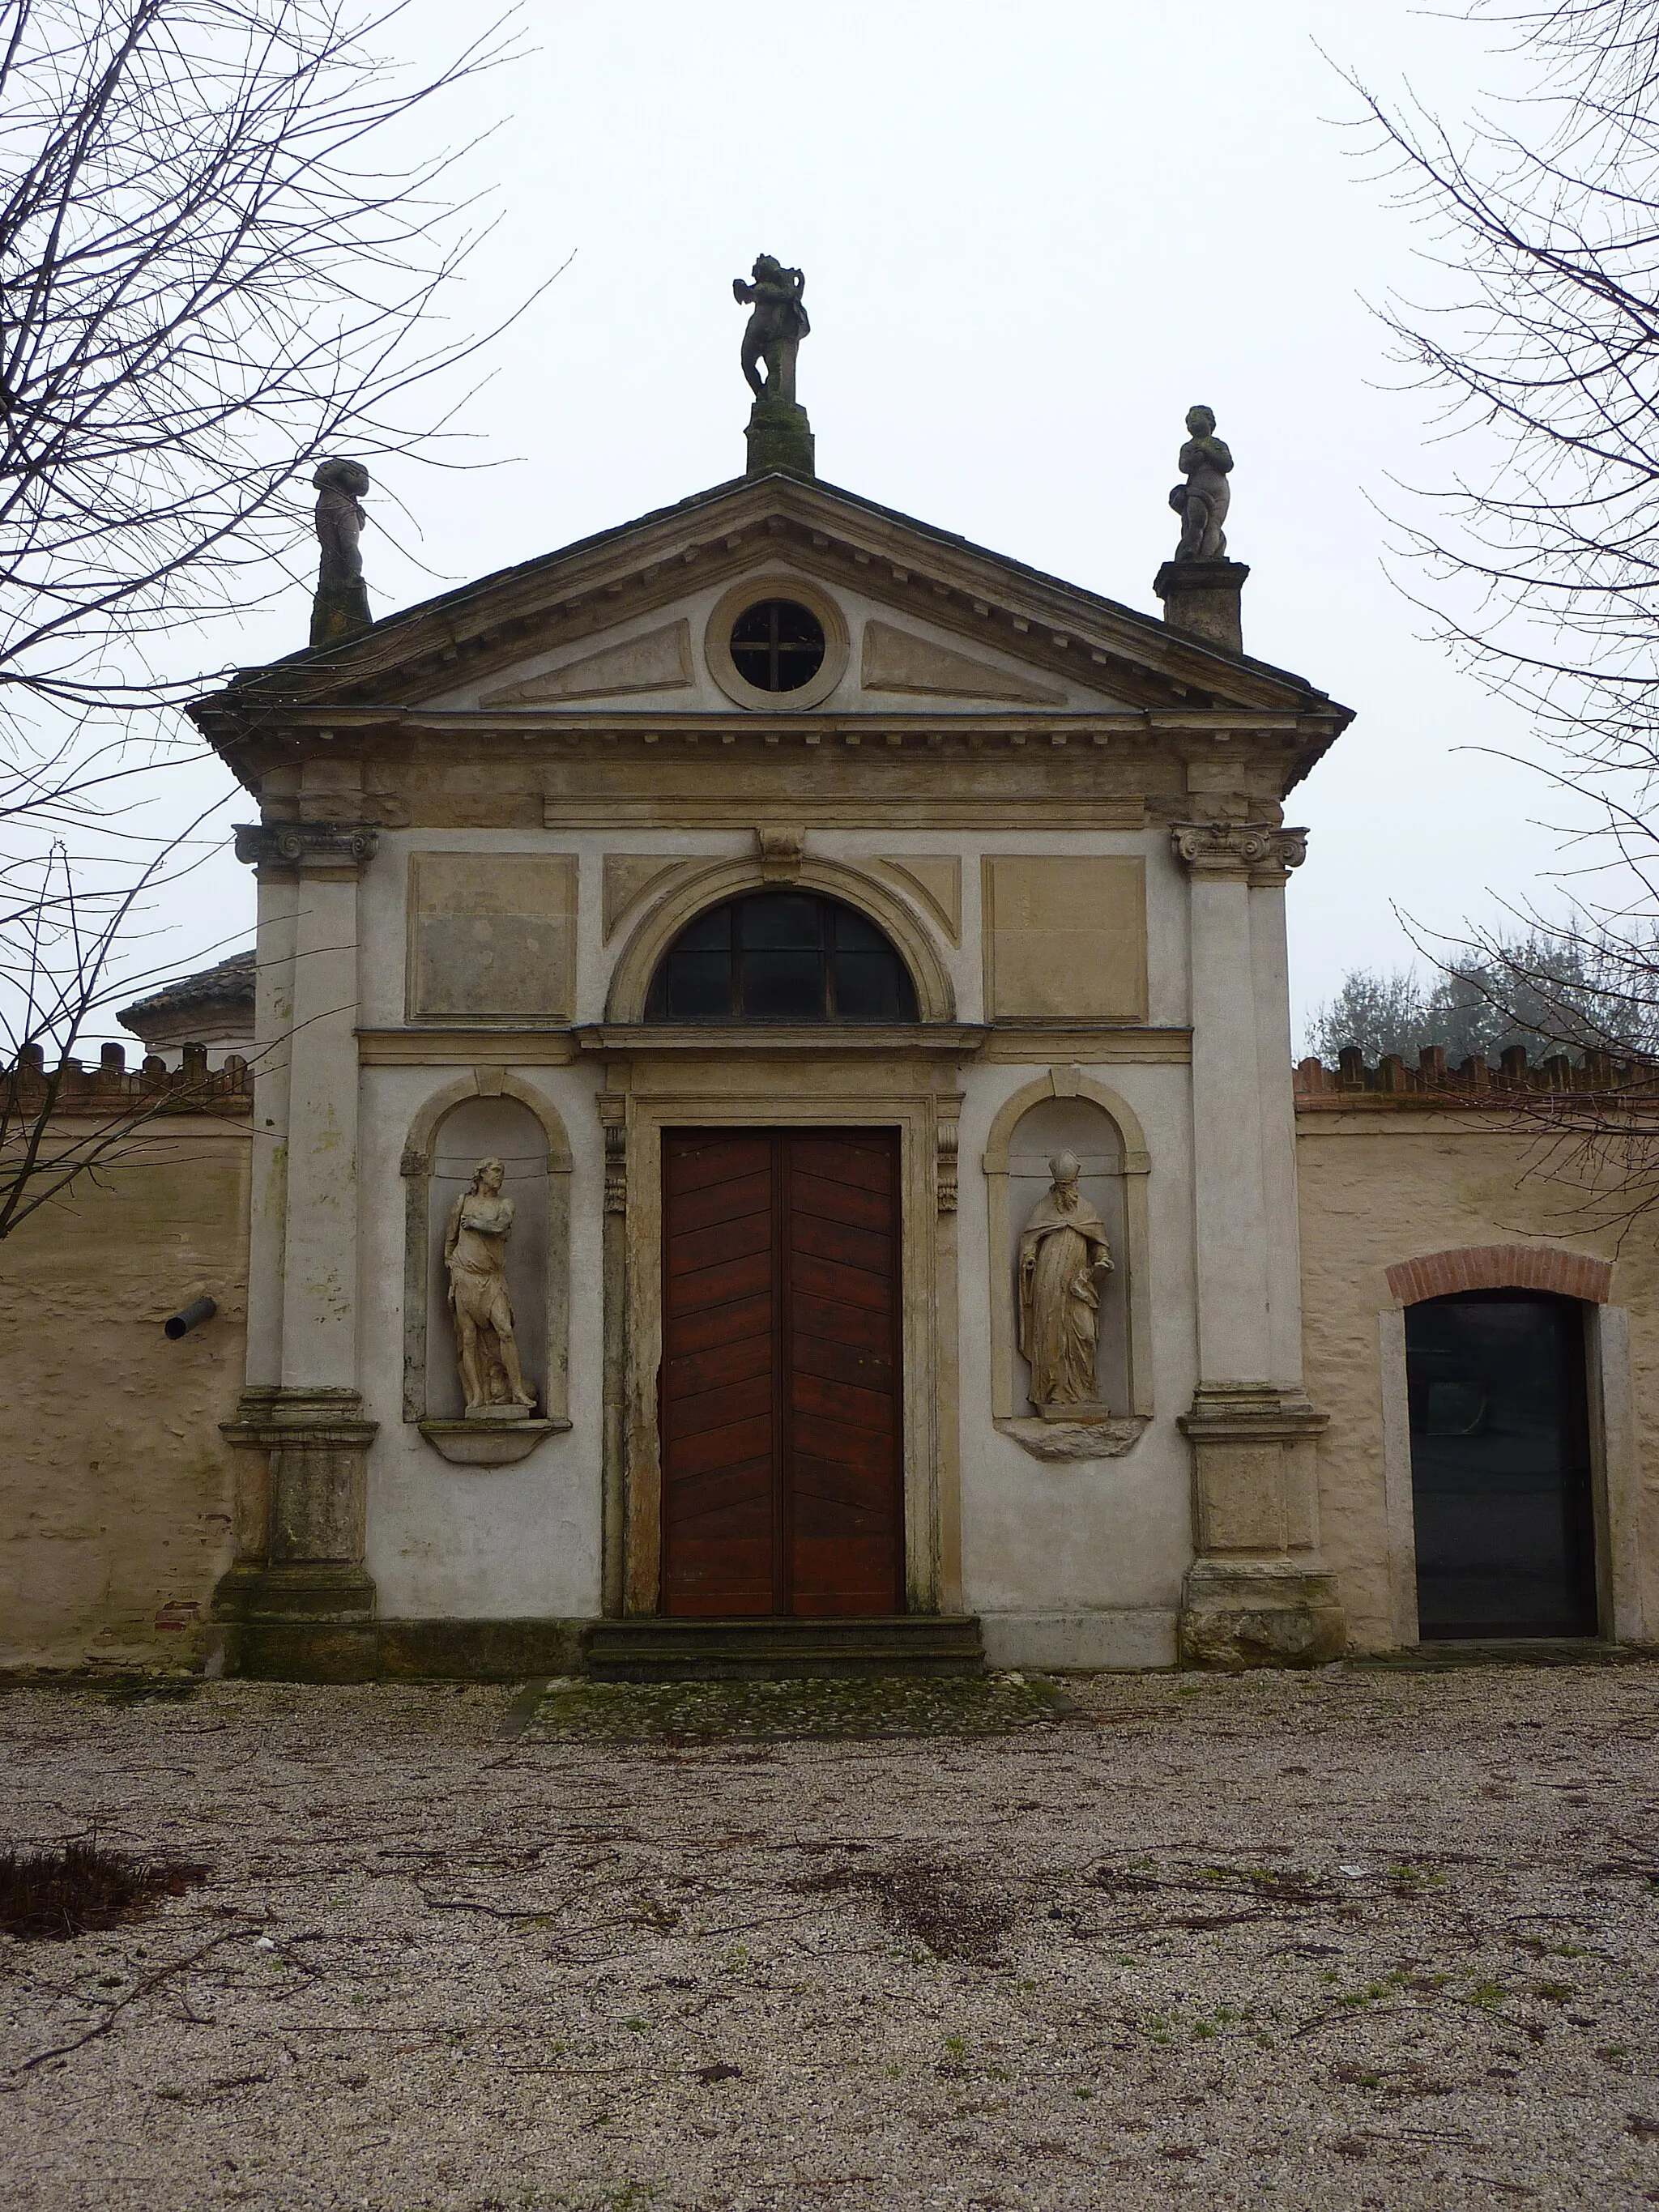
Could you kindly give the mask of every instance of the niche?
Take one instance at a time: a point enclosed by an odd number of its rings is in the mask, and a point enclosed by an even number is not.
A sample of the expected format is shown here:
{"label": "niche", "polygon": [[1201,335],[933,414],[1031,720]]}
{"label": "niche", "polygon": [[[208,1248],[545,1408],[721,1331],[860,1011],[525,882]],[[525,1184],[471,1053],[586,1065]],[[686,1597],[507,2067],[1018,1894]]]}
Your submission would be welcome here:
{"label": "niche", "polygon": [[[1096,1371],[1098,1400],[1116,1417],[1132,1413],[1128,1339],[1128,1250],[1121,1139],[1115,1125],[1101,1109],[1084,1098],[1050,1098],[1030,1109],[1017,1123],[1010,1143],[1006,1263],[1009,1296],[1018,1315],[1018,1277],[1021,1236],[1032,1212],[1051,1186],[1048,1159],[1066,1149],[1078,1155],[1080,1195],[1097,1210],[1105,1225],[1114,1268],[1100,1284],[1100,1317]],[[1033,1413],[1029,1364],[1019,1352],[1017,1317],[1013,1335],[1015,1410],[1020,1415]]]}
{"label": "niche", "polygon": [[[1132,1449],[1152,1415],[1147,1183],[1152,1167],[1139,1122],[1126,1102],[1076,1067],[1054,1068],[1008,1098],[992,1122],[984,1158],[989,1232],[992,1416],[997,1430],[1042,1460],[1084,1462],[1115,1457]],[[1080,1194],[1099,1214],[1109,1241],[1113,1270],[1100,1281],[1094,1403],[1075,1419],[1044,1417],[1031,1403],[1030,1366],[1019,1350],[1018,1279],[1021,1237],[1031,1215],[1052,1185],[1048,1160],[1066,1150],[1079,1158]]]}

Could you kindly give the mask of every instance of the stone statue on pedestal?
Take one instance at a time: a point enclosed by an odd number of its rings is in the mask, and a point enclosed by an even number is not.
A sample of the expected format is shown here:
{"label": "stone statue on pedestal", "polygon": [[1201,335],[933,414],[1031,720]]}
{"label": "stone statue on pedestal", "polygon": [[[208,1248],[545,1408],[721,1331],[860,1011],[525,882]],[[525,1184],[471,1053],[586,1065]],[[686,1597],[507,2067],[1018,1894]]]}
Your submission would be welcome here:
{"label": "stone statue on pedestal", "polygon": [[[808,417],[795,398],[795,372],[798,345],[811,327],[803,304],[805,277],[800,269],[785,269],[774,256],[762,254],[754,261],[750,281],[733,278],[733,299],[753,308],[740,350],[743,374],[755,396],[748,431],[749,474],[782,468],[809,475],[814,473],[814,446]],[[763,362],[767,374],[763,383],[758,371]]]}
{"label": "stone statue on pedestal", "polygon": [[1101,1413],[1096,1370],[1101,1278],[1112,1268],[1105,1227],[1097,1211],[1079,1191],[1080,1164],[1075,1154],[1064,1150],[1048,1161],[1053,1185],[1034,1209],[1021,1237],[1018,1267],[1019,1350],[1030,1364],[1031,1401],[1045,1418],[1094,1418]]}
{"label": "stone statue on pedestal", "polygon": [[1182,531],[1176,561],[1224,561],[1228,547],[1223,526],[1231,500],[1227,477],[1235,465],[1229,447],[1214,434],[1217,420],[1209,407],[1196,404],[1185,417],[1188,437],[1181,449],[1177,462],[1187,480],[1170,491],[1169,506],[1182,517]]}
{"label": "stone statue on pedestal", "polygon": [[505,1247],[513,1225],[514,1204],[501,1194],[506,1170],[501,1158],[489,1158],[478,1162],[469,1191],[458,1199],[451,1212],[444,1243],[444,1261],[449,1275],[449,1301],[454,1319],[459,1366],[468,1419],[508,1421],[528,1419],[535,1401],[521,1372],[505,1267]]}
{"label": "stone statue on pedestal", "polygon": [[319,569],[311,624],[310,645],[313,648],[349,637],[372,625],[360,550],[360,538],[368,517],[360,501],[370,487],[368,469],[355,460],[334,459],[323,461],[313,473],[313,483],[319,494],[315,512],[315,526],[320,550]]}

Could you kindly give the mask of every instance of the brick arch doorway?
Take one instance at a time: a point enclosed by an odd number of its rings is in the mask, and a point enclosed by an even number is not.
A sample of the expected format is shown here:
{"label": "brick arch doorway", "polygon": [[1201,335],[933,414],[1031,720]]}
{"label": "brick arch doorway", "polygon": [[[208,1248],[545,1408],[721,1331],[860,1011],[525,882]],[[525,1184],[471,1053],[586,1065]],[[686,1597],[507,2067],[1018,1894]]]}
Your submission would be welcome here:
{"label": "brick arch doorway", "polygon": [[899,1136],[896,1128],[665,1129],[663,1137],[663,1345],[658,1407],[662,1472],[661,1604],[668,1615],[734,1618],[763,1615],[893,1615],[903,1609],[904,1551]]}

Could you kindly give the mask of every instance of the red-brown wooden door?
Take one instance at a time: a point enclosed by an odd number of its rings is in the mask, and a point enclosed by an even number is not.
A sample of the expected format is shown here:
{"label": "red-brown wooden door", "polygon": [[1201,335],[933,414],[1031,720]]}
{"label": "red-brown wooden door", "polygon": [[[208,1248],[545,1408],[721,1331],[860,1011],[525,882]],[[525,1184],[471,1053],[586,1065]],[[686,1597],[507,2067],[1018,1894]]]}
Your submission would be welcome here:
{"label": "red-brown wooden door", "polygon": [[679,1615],[884,1614],[901,1610],[902,1535],[900,1391],[898,1158],[896,1132],[670,1132],[664,1139],[664,1353],[661,1382],[664,1610]]}

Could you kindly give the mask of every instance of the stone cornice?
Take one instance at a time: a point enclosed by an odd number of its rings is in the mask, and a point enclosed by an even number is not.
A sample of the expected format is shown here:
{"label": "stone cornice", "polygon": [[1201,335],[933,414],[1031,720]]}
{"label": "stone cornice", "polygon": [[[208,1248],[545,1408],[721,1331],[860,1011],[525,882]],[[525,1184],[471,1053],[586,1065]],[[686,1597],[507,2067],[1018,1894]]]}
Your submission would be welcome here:
{"label": "stone cornice", "polygon": [[319,873],[357,876],[377,851],[379,838],[375,829],[358,825],[322,822],[267,822],[234,825],[236,859],[259,870],[313,875]]}
{"label": "stone cornice", "polygon": [[1279,828],[1272,824],[1217,821],[1210,823],[1177,823],[1170,825],[1171,845],[1176,858],[1195,874],[1241,878],[1254,885],[1283,885],[1291,870],[1301,866],[1306,856],[1308,831],[1302,828]]}
{"label": "stone cornice", "polygon": [[605,1024],[576,1026],[569,1033],[582,1053],[612,1056],[642,1055],[760,1056],[782,1054],[842,1057],[850,1053],[942,1056],[959,1060],[973,1057],[989,1032],[985,1025],[951,1023],[779,1024]]}

